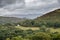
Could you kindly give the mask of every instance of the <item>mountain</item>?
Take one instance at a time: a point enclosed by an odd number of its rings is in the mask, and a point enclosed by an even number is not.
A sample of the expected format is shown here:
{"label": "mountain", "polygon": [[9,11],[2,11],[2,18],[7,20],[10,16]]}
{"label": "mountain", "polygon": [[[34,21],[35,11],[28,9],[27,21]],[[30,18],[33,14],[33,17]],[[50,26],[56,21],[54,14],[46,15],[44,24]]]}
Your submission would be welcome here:
{"label": "mountain", "polygon": [[0,16],[0,24],[3,23],[16,23],[26,20],[25,18],[21,18],[9,17],[4,17]]}
{"label": "mountain", "polygon": [[35,20],[40,21],[50,21],[54,22],[58,21],[59,23],[60,19],[60,9],[56,9],[58,10],[55,10],[44,15],[36,18]]}

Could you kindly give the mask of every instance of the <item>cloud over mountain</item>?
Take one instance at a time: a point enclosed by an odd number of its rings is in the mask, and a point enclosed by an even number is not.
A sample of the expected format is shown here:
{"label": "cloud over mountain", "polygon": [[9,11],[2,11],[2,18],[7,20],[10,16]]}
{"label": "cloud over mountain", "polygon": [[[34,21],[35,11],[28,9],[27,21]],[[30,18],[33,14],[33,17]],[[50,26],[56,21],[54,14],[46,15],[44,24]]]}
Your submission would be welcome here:
{"label": "cloud over mountain", "polygon": [[[27,17],[31,18],[33,17],[34,18],[43,14],[44,13],[56,8],[60,7],[59,4],[60,1],[58,0],[0,0],[0,15],[3,16],[8,16],[21,17]],[[30,14],[31,14],[31,15],[30,16]],[[32,17],[31,16],[32,14]]]}

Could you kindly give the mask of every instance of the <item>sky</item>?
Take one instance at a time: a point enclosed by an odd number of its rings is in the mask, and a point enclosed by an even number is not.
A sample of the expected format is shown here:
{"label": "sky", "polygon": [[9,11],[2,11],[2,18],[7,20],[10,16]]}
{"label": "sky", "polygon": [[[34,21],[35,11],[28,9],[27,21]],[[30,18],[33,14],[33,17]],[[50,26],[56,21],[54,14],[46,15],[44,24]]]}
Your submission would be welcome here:
{"label": "sky", "polygon": [[4,16],[13,17],[26,18],[31,18],[32,19],[45,14],[48,12],[52,11],[56,9],[60,8],[60,0],[0,0],[0,16]]}

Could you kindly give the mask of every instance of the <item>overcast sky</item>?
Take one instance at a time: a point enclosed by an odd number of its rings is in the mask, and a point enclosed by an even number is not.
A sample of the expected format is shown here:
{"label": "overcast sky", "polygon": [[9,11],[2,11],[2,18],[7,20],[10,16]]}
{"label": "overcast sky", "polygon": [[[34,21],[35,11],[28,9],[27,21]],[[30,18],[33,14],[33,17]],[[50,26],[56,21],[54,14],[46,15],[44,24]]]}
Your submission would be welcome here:
{"label": "overcast sky", "polygon": [[32,18],[36,18],[36,17],[44,14],[52,10],[54,10],[60,7],[59,3],[60,5],[60,0],[0,0],[0,16],[11,16],[20,17],[24,18],[22,17]]}

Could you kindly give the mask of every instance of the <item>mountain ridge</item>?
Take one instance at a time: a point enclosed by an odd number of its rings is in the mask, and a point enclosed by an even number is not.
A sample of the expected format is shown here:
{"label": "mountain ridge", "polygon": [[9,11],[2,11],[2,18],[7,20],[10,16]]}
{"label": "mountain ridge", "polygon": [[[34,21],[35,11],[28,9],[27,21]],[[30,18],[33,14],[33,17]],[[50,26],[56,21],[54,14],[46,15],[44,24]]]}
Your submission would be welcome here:
{"label": "mountain ridge", "polygon": [[60,9],[58,9],[51,12],[47,13],[46,14],[36,18],[35,20],[42,21],[40,20],[45,21],[59,21],[60,20],[59,16],[60,18]]}
{"label": "mountain ridge", "polygon": [[22,18],[10,17],[8,17],[0,16],[0,24],[3,23],[17,23],[25,20],[27,19]]}

